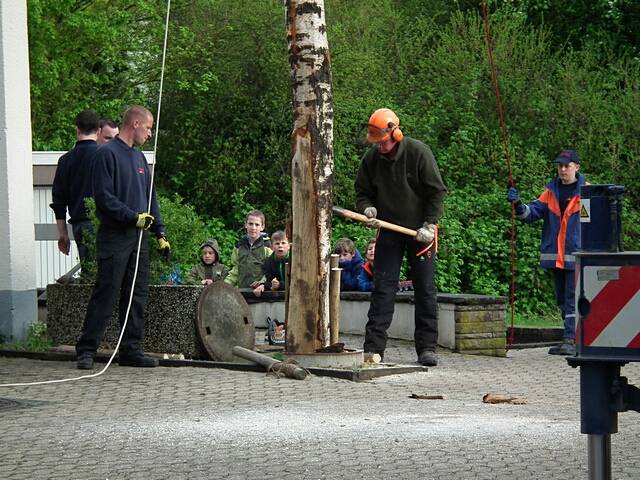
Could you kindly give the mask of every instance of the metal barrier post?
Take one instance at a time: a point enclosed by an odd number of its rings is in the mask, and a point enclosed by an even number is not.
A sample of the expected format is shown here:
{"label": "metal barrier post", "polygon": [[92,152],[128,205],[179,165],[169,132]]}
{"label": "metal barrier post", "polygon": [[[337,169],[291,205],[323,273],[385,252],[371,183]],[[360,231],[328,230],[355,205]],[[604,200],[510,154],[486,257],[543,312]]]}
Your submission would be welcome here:
{"label": "metal barrier post", "polygon": [[593,434],[588,434],[588,468],[590,480],[611,480],[611,436],[608,434],[601,435]]}
{"label": "metal barrier post", "polygon": [[612,476],[611,453],[611,434],[618,432],[618,413],[630,410],[640,410],[640,389],[628,383],[626,378],[620,375],[621,367],[629,362],[640,361],[640,344],[637,340],[640,334],[637,308],[630,308],[632,300],[640,289],[640,252],[622,252],[621,225],[622,194],[625,187],[614,185],[588,185],[581,188],[581,207],[580,214],[582,250],[575,253],[576,261],[576,309],[578,316],[576,335],[577,356],[567,358],[568,365],[580,368],[581,422],[581,432],[588,435],[588,471],[590,480],[610,480]]}

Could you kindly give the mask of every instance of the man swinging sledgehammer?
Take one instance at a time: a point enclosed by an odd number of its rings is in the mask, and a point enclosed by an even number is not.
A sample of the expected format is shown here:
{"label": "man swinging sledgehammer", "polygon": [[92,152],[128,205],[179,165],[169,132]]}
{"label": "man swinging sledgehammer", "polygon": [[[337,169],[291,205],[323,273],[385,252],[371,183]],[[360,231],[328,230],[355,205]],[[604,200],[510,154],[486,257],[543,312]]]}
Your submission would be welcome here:
{"label": "man swinging sledgehammer", "polygon": [[374,289],[372,293],[364,344],[365,358],[378,354],[383,358],[387,337],[386,332],[391,324],[403,256],[407,255],[412,274],[415,299],[415,345],[419,363],[426,366],[434,366],[438,363],[435,351],[438,334],[436,288],[434,283],[436,224],[443,210],[443,203],[447,190],[443,182],[435,159],[429,146],[417,140],[404,136],[399,127],[399,118],[390,108],[377,109],[370,117],[367,126],[367,142],[372,145],[364,155],[355,181],[356,201],[358,209],[371,219],[370,225],[376,228],[378,219],[418,231],[416,237],[380,228],[377,238],[374,265]]}

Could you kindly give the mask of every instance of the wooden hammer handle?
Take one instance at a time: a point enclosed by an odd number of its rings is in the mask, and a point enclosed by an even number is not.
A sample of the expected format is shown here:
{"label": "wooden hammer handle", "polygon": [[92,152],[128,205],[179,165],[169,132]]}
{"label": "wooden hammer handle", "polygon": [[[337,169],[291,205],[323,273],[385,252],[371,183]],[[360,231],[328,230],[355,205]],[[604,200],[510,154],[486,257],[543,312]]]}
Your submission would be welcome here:
{"label": "wooden hammer handle", "polygon": [[[365,223],[371,219],[362,214],[345,209],[340,207],[335,206],[331,209],[334,213],[344,218],[354,220],[360,222]],[[394,231],[414,237],[415,237],[418,231],[411,229],[398,225],[381,220],[377,220],[381,228]]]}

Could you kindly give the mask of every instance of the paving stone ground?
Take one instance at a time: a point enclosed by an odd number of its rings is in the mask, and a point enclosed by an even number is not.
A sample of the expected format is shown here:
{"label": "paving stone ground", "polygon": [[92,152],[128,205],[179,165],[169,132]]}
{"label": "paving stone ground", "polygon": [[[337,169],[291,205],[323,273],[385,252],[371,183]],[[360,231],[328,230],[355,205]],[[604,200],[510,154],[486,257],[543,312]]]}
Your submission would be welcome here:
{"label": "paving stone ground", "polygon": [[[579,406],[579,370],[569,367],[564,359],[548,355],[545,348],[510,351],[506,359],[439,352],[440,365],[426,372],[389,376],[362,383],[316,376],[301,382],[260,373],[186,367],[141,369],[114,366],[97,378],[68,383],[38,386],[0,388],[0,440],[0,478],[5,479],[364,479],[587,479],[587,437],[580,433]],[[640,416],[636,411],[619,414],[619,433],[612,435],[612,478],[632,480],[640,478]],[[0,357],[0,383],[60,378],[77,374],[74,363]],[[416,361],[412,343],[392,341],[384,359],[390,362],[409,363]],[[527,405],[482,404],[482,396],[490,391],[526,398]],[[640,364],[634,363],[622,368],[630,383],[640,387]],[[416,400],[408,397],[412,394],[444,395],[444,400]],[[345,337],[348,346],[361,347],[361,337]]]}

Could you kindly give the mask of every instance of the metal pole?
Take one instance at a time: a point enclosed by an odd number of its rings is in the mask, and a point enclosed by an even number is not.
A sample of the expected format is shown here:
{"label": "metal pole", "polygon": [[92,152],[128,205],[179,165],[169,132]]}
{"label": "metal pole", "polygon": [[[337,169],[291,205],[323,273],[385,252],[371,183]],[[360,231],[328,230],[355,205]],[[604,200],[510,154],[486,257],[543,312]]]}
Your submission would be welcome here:
{"label": "metal pole", "polygon": [[611,480],[611,434],[588,434],[588,464],[589,480]]}

